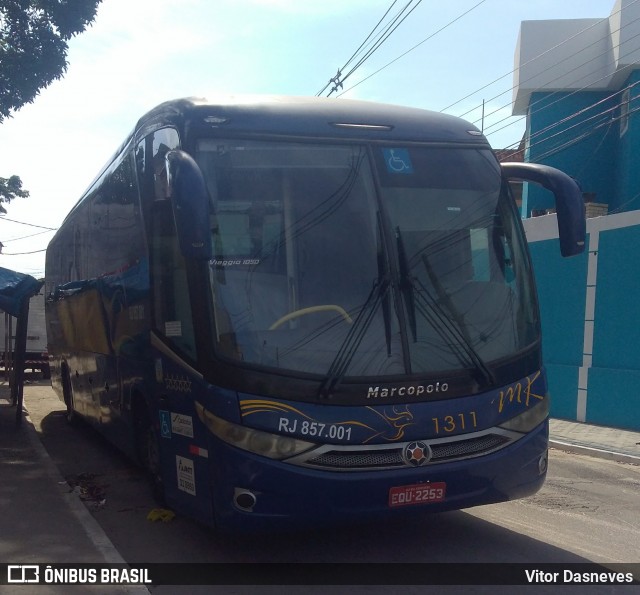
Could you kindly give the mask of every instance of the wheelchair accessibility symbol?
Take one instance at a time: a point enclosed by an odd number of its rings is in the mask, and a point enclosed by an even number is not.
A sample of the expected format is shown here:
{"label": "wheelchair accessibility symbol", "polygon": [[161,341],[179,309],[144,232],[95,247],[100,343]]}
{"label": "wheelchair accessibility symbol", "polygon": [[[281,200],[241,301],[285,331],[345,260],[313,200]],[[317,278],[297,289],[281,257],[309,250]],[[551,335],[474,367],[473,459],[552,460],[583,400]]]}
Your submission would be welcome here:
{"label": "wheelchair accessibility symbol", "polygon": [[396,174],[411,174],[414,172],[408,149],[403,149],[397,148],[395,149],[383,149],[383,156],[389,173]]}
{"label": "wheelchair accessibility symbol", "polygon": [[171,421],[170,411],[161,410],[159,411],[160,421],[160,433],[162,438],[172,438]]}

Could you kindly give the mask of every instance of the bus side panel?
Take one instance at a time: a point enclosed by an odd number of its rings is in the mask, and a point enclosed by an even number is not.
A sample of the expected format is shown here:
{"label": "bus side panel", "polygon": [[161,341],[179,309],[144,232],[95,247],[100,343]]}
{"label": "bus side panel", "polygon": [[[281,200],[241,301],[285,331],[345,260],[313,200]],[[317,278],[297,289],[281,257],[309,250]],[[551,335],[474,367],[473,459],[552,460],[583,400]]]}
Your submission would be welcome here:
{"label": "bus side panel", "polygon": [[157,355],[155,367],[157,394],[153,401],[158,406],[152,414],[159,427],[160,452],[163,483],[166,502],[185,514],[206,524],[214,525],[213,506],[213,493],[210,482],[210,466],[209,433],[197,416],[195,409],[195,396],[208,390],[208,386],[203,380],[170,360]]}
{"label": "bus side panel", "polygon": [[149,267],[144,228],[138,196],[132,151],[124,150],[82,199],[62,225],[47,249],[46,282],[48,339],[52,363],[52,385],[62,399],[66,373],[73,393],[74,409],[95,425],[124,452],[134,452],[130,394],[126,402],[123,387],[138,382],[145,364],[149,367],[149,332],[151,321]]}

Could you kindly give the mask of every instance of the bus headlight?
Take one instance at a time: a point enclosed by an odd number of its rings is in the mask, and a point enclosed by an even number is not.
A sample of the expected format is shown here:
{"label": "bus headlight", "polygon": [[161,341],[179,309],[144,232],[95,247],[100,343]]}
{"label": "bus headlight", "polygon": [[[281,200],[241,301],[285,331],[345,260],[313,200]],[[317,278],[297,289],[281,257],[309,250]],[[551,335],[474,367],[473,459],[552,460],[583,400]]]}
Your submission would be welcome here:
{"label": "bus headlight", "polygon": [[284,459],[301,453],[316,445],[310,442],[257,430],[226,421],[207,410],[200,403],[195,403],[197,413],[200,419],[213,434],[226,443],[249,452],[274,459]]}
{"label": "bus headlight", "polygon": [[499,427],[509,430],[526,433],[532,430],[546,419],[549,414],[549,399],[548,394],[536,405],[528,409],[519,415],[499,425]]}

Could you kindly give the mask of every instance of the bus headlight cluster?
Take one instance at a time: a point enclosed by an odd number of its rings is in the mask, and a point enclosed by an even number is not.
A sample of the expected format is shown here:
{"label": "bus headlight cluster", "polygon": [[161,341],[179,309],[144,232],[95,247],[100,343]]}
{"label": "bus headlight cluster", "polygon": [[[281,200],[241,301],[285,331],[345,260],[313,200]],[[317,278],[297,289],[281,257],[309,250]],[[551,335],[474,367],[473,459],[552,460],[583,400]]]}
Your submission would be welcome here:
{"label": "bus headlight cluster", "polygon": [[214,435],[226,443],[249,452],[274,459],[284,459],[301,453],[316,445],[310,442],[257,430],[226,421],[207,410],[201,404],[195,403],[199,418]]}
{"label": "bus headlight cluster", "polygon": [[530,432],[547,418],[549,414],[549,397],[547,395],[536,405],[528,409],[519,415],[501,424],[500,427],[509,430],[525,433]]}

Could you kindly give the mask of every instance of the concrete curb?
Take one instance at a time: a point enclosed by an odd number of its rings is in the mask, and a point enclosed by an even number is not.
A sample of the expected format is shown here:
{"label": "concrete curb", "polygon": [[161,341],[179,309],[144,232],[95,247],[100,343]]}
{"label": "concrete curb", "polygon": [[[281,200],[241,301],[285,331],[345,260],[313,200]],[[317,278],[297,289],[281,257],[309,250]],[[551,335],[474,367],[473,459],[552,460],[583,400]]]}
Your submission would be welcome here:
{"label": "concrete curb", "polygon": [[[67,484],[41,442],[34,425],[30,418],[27,410],[23,408],[23,418],[22,422],[27,428],[28,439],[46,474],[59,488],[65,503],[81,525],[90,540],[104,559],[106,564],[127,564],[101,527],[82,502],[73,492],[64,490],[63,486]],[[128,595],[147,595],[151,592],[143,585],[118,585],[115,589],[120,593]]]}
{"label": "concrete curb", "polygon": [[608,450],[601,449],[590,446],[563,441],[555,439],[550,439],[549,444],[550,448],[554,448],[568,452],[571,452],[613,461],[640,465],[640,457]]}

